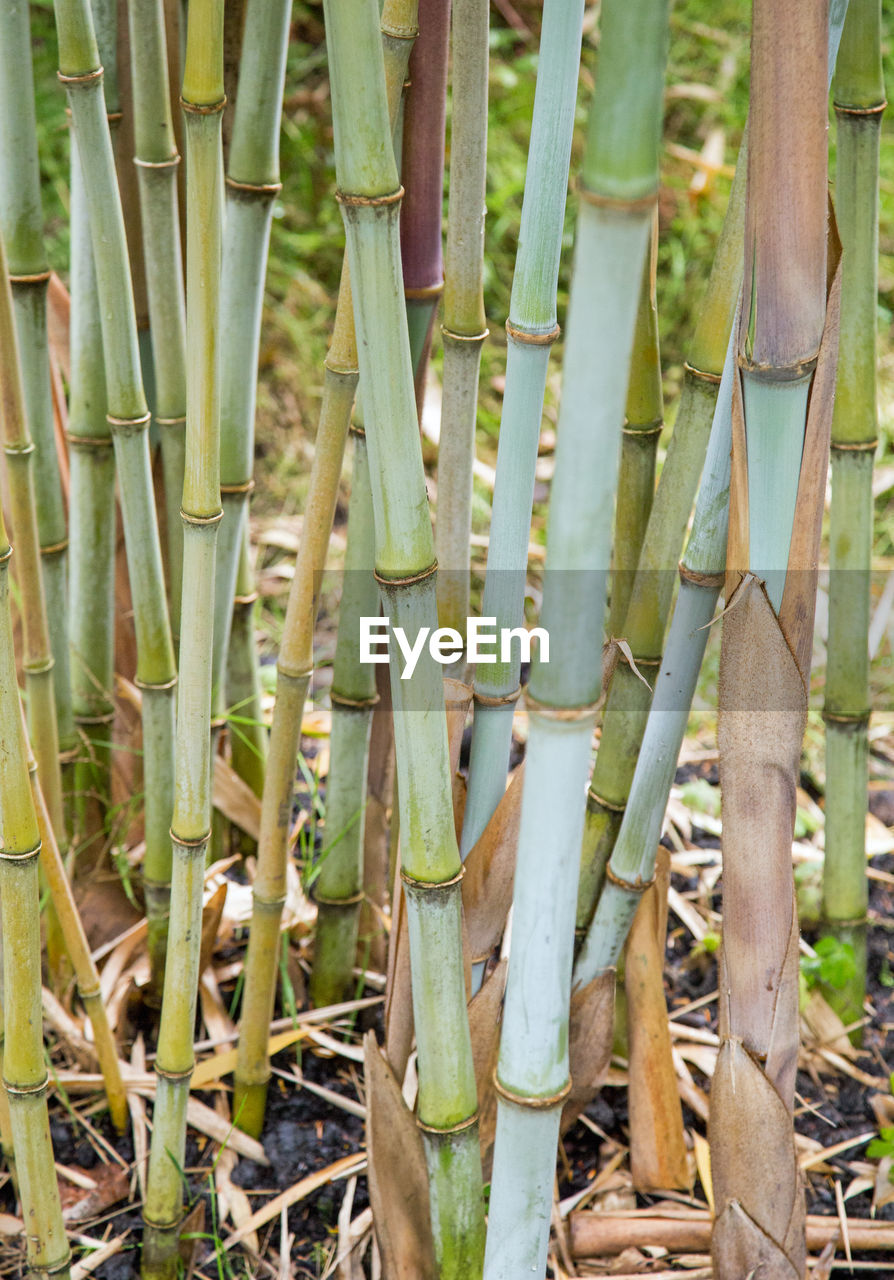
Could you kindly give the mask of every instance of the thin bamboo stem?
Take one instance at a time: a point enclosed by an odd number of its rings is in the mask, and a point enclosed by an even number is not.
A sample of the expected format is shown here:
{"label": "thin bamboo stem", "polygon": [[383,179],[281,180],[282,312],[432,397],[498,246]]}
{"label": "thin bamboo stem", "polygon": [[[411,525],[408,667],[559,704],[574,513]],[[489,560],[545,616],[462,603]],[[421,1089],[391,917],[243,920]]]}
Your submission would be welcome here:
{"label": "thin bamboo stem", "polygon": [[374,664],[360,662],[361,619],[377,614],[379,601],[378,588],[374,576],[374,525],[366,437],[355,433],[352,486],[348,519],[347,545],[331,696],[332,716],[330,767],[326,814],[326,843],[314,892],[318,907],[310,991],[312,1003],[319,1008],[347,998],[352,986],[357,947],[360,906],[364,895],[363,863],[366,781],[371,719],[377,699]]}
{"label": "thin bamboo stem", "polygon": [[[8,1100],[20,1199],[27,1224],[26,1241],[28,1267],[33,1274],[69,1277],[70,1252],[63,1222],[54,1166],[46,1097],[48,1082],[42,1033],[38,859],[41,843],[29,785],[26,747],[19,702],[9,600],[8,564],[12,553],[0,512],[0,745],[5,763],[0,775],[0,908],[2,912],[4,1003],[3,1079]],[[6,294],[5,254],[1,253]]]}
{"label": "thin bamboo stem", "polygon": [[469,614],[469,557],[478,383],[481,352],[487,333],[483,294],[483,264],[487,135],[489,5],[482,0],[454,0],[451,159],[442,334],[444,351],[442,412],[438,462],[438,505],[435,539],[439,565],[438,608],[440,625],[457,630],[464,638]]}
{"label": "thin bamboo stem", "polygon": [[204,870],[212,820],[211,755],[212,679],[207,640],[213,626],[216,538],[220,519],[220,304],[223,192],[221,125],[223,109],[223,0],[193,0],[189,13],[182,97],[187,147],[187,424],[183,500],[183,590],[191,606],[182,618],[175,766],[175,792],[171,836],[174,854],[168,947],[156,1067],[158,1082],[144,1217],[143,1277],[158,1280],[176,1275],[186,1136],[185,1111],[194,1061],[193,1032],[198,988]]}
{"label": "thin bamboo stem", "polygon": [[237,774],[247,783],[258,797],[262,798],[267,752],[267,731],[262,712],[261,689],[257,657],[255,614],[258,596],[254,588],[254,577],[251,565],[248,530],[245,525],[237,575],[230,640],[227,657],[228,722],[232,765]]}
{"label": "thin bamboo stem", "polygon": [[[289,596],[277,671],[277,690],[263,794],[257,873],[253,887],[253,915],[245,967],[245,986],[236,1071],[233,1110],[240,1128],[257,1137],[262,1128],[270,1070],[268,1048],[270,1022],[275,997],[281,913],[285,895],[291,804],[304,705],[313,669],[313,635],[319,603],[319,590],[334,513],[345,445],[358,378],[358,363],[350,279],[346,256],[343,267],[331,345],[326,359],[324,389],[302,537]],[[416,0],[390,0],[383,9],[381,29],[390,120],[395,120],[416,25]]]}
{"label": "thin bamboo stem", "polygon": [[[507,326],[507,360],[482,616],[494,617],[498,628],[522,625],[528,542],[541,418],[550,347],[559,334],[556,316],[556,288],[561,247],[580,54],[583,5],[562,0],[545,0],[519,242]],[[504,793],[510,751],[513,709],[519,691],[520,657],[516,646],[512,661],[481,666],[475,675],[476,704],[461,851],[464,858],[476,844]]]}
{"label": "thin bamboo stem", "polygon": [[827,990],[826,995],[848,1024],[861,1018],[866,986],[866,916],[868,901],[865,856],[865,823],[868,775],[870,565],[873,511],[872,474],[877,435],[876,376],[879,144],[885,93],[881,59],[881,6],[878,0],[850,0],[833,85],[837,127],[836,213],[843,247],[841,336],[835,409],[832,426],[832,492],[830,516],[829,626],[824,716],[826,723],[826,831],[822,913],[832,934],[855,948],[855,972],[843,990]]}
{"label": "thin bamboo stem", "polygon": [[[327,3],[325,10],[335,133],[336,171],[348,242],[376,526],[376,573],[387,615],[411,637],[436,621],[434,545],[426,498],[401,277],[398,222],[401,191],[391,150],[388,106],[373,0],[349,6]],[[404,681],[396,657],[391,666],[402,839],[402,875],[406,893],[419,1071],[418,1119],[424,1135],[429,1172],[432,1230],[439,1276],[473,1278],[481,1273],[484,1231],[481,1168],[477,1130],[477,1099],[466,1005],[461,928],[461,867],[453,822],[450,772],[441,670],[430,656],[419,661],[411,678]]]}
{"label": "thin bamboo stem", "polygon": [[485,1280],[545,1274],[560,1117],[569,1092],[568,1025],[576,889],[574,872],[583,832],[586,781],[602,673],[601,655],[592,638],[602,635],[612,530],[612,508],[642,272],[658,193],[658,162],[667,38],[667,6],[648,0],[605,0],[601,13],[600,57],[581,176],[581,192],[565,351],[565,370],[547,540],[547,557],[540,623],[550,637],[550,652],[535,656],[527,701],[529,720],[525,780],[513,896],[513,930],[495,1085],[498,1105],[485,1263]]}

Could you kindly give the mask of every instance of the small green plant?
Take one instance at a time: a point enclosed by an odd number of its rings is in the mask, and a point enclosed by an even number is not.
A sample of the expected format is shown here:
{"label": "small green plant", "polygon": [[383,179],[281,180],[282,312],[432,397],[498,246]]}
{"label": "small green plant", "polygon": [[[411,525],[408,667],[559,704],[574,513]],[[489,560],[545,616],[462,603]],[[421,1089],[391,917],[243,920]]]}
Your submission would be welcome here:
{"label": "small green plant", "polygon": [[849,943],[840,941],[832,936],[820,938],[815,947],[815,956],[801,956],[800,965],[801,977],[808,990],[822,985],[840,991],[850,982],[856,971],[856,958],[853,946]]}

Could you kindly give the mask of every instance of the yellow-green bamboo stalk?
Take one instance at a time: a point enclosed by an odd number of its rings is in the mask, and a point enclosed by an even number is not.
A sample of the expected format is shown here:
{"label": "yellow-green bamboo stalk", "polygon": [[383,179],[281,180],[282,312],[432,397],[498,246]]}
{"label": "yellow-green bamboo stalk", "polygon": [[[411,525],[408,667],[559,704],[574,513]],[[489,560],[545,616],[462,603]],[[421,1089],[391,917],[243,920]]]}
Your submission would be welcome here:
{"label": "yellow-green bamboo stalk", "polygon": [[24,629],[24,669],[29,712],[29,729],[38,763],[46,780],[46,796],[54,830],[64,839],[64,822],[54,686],[54,661],[51,650],[41,563],[32,460],[35,448],[30,438],[19,361],[19,350],[4,246],[0,243],[0,414],[0,430],[9,484],[11,522],[20,546],[21,567],[17,579],[22,602]]}
{"label": "yellow-green bamboo stalk", "polygon": [[220,518],[220,346],[219,323],[223,193],[221,126],[223,107],[223,0],[193,0],[189,10],[183,89],[188,172],[187,197],[187,411],[185,477],[181,511],[184,526],[183,593],[190,606],[182,617],[175,767],[175,799],[171,830],[174,858],[166,966],[156,1068],[158,1079],[144,1218],[143,1275],[146,1280],[161,1280],[176,1276],[186,1133],[185,1113],[194,1061],[193,1036],[198,983],[204,870],[212,817],[210,738],[212,690],[208,640],[213,627],[215,550]]}
{"label": "yellow-green bamboo stalk", "polygon": [[[357,354],[350,280],[346,259],[343,268],[331,346],[326,360],[324,389],[302,537],[290,590],[277,672],[277,691],[264,786],[257,872],[253,888],[253,915],[245,967],[245,983],[234,1096],[234,1114],[240,1127],[257,1137],[262,1128],[269,1074],[268,1044],[279,954],[279,928],[285,893],[291,804],[303,709],[313,667],[313,636],[319,601],[319,588],[333,519],[345,445],[358,377]],[[390,120],[394,122],[416,27],[417,0],[388,0],[382,13],[381,40],[385,61]]]}
{"label": "yellow-green bamboo stalk", "polygon": [[[160,429],[165,491],[168,581],[173,630],[179,633],[183,536],[180,505],[183,490],[186,404],[185,319],[177,183],[180,158],[174,133],[168,75],[163,0],[136,0],[128,6],[134,127],[134,162],[138,175],[145,272],[154,377],[154,419]],[[144,864],[153,982],[163,973],[163,949],[159,952],[157,919],[166,917],[171,865],[155,867]]]}
{"label": "yellow-green bamboo stalk", "polygon": [[[0,910],[2,914],[4,994],[3,1080],[8,1100],[19,1190],[26,1230],[27,1263],[32,1275],[68,1278],[70,1258],[55,1173],[46,1099],[48,1081],[42,1032],[38,862],[41,844],[29,783],[26,746],[19,703],[9,601],[8,567],[12,552],[0,512],[0,751],[5,762],[0,774]],[[4,259],[2,284],[8,293]]]}
{"label": "yellow-green bamboo stalk", "polygon": [[723,794],[723,935],[719,983],[719,1054],[712,1083],[710,1135],[715,1216],[711,1253],[718,1280],[738,1280],[750,1272],[793,1277],[805,1274],[804,1204],[792,1126],[798,1051],[798,927],[790,858],[801,743],[806,718],[817,556],[828,456],[828,399],[834,374],[835,319],[824,336],[827,308],[827,125],[828,3],[754,0],[743,306],[737,335],[740,382],[734,393],[730,518],[720,679],[718,740]]}
{"label": "yellow-green bamboo stalk", "polygon": [[376,700],[375,665],[360,661],[361,618],[376,616],[380,599],[374,576],[374,525],[366,437],[355,433],[352,481],[342,594],[339,609],[338,635],[331,692],[332,720],[329,781],[326,800],[326,841],[313,894],[318,905],[310,995],[317,1007],[338,1003],[350,994],[357,948],[360,906],[364,896],[363,879],[366,781],[371,719]]}
{"label": "yellow-green bamboo stalk", "polygon": [[[325,6],[339,196],[347,233],[376,528],[376,572],[386,613],[413,641],[422,626],[436,626],[434,545],[426,497],[400,266],[399,215],[401,192],[392,151],[384,70],[378,41],[376,0],[336,1]],[[397,656],[391,662],[401,828],[401,874],[405,886],[419,1070],[418,1118],[427,1150],[433,1239],[440,1277],[473,1280],[482,1270],[483,1232],[482,1176],[477,1131],[477,1103],[462,960],[461,867],[452,811],[452,787],[440,666],[426,653],[405,682]]]}
{"label": "yellow-green bamboo stalk", "polygon": [[453,59],[450,186],[448,210],[442,333],[444,350],[443,393],[438,464],[438,501],[436,543],[439,565],[438,600],[439,622],[465,636],[469,612],[469,556],[478,382],[481,353],[487,334],[483,295],[483,262],[486,177],[489,7],[485,0],[454,0],[452,21]]}
{"label": "yellow-green bamboo stalk", "polygon": [[142,691],[142,711],[146,857],[152,862],[162,845],[168,846],[173,797],[173,727],[176,672],[166,600],[148,446],[149,415],[143,390],[139,348],[124,226],[104,105],[103,74],[87,0],[57,0],[56,12],[61,80],[67,91],[83,175],[93,248],[104,346],[108,420],[113,435],[137,638],[137,683]]}
{"label": "yellow-green bamboo stalk", "polygon": [[634,337],[616,501],[610,603],[608,630],[611,637],[623,637],[629,600],[653,501],[658,440],[663,428],[663,398],[658,331],[657,299],[656,295],[658,226],[657,209],[653,220],[651,249],[645,263]]}
{"label": "yellow-green bamboo stalk", "polygon": [[268,736],[262,710],[256,639],[256,608],[258,595],[255,589],[250,556],[248,529],[245,525],[237,574],[230,639],[227,655],[228,718],[231,758],[234,769],[260,799],[263,791]]}
{"label": "yellow-green bamboo stalk", "polygon": [[[64,765],[73,762],[76,744],[69,674],[67,576],[68,535],[57,453],[51,388],[47,327],[47,292],[50,273],[44,245],[28,7],[8,0],[0,7],[0,230],[5,238],[16,319],[26,411],[35,451],[33,463],[42,568],[54,669],[53,678],[59,743]],[[64,830],[55,828],[62,845],[68,845]]]}
{"label": "yellow-green bamboo stalk", "polygon": [[833,94],[837,124],[836,214],[843,247],[841,335],[835,408],[832,429],[832,491],[830,517],[829,624],[824,715],[826,723],[826,807],[823,915],[833,935],[853,947],[856,961],[853,975],[842,990],[828,989],[827,996],[848,1025],[861,1019],[866,985],[866,917],[868,897],[865,856],[865,823],[868,775],[870,565],[873,515],[872,471],[877,439],[876,370],[879,144],[885,94],[881,58],[881,0],[850,0],[836,67]]}

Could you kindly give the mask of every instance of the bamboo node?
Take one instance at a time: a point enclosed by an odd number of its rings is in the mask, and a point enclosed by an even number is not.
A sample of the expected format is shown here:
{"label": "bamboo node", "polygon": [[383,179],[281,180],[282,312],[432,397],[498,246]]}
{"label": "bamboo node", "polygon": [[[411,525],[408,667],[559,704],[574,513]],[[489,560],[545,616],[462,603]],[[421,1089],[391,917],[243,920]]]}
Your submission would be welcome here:
{"label": "bamboo node", "polygon": [[818,353],[785,366],[779,366],[766,363],[756,362],[750,359],[744,353],[738,353],[737,358],[737,366],[744,373],[759,378],[765,377],[769,380],[776,383],[787,383],[799,381],[813,373],[816,367],[818,359]]}
{"label": "bamboo node", "polygon": [[113,440],[111,434],[107,436],[99,437],[81,435],[70,431],[66,431],[65,436],[70,447],[89,449],[96,449],[113,447]]}
{"label": "bamboo node", "polygon": [[579,197],[587,203],[591,205],[621,212],[637,212],[651,209],[656,205],[658,198],[657,187],[644,196],[630,198],[606,195],[595,191],[585,185],[581,180],[576,183]]}
{"label": "bamboo node", "polygon": [[104,72],[104,68],[100,66],[88,72],[76,75],[67,75],[60,71],[57,72],[57,77],[60,83],[66,87],[74,87],[87,86],[102,79]]}
{"label": "bamboo node", "polygon": [[480,705],[488,707],[498,707],[511,704],[517,702],[521,695],[523,688],[519,685],[516,689],[507,694],[494,696],[481,693],[476,690],[473,693],[473,700]]}
{"label": "bamboo node", "polygon": [[830,444],[831,451],[836,452],[863,452],[874,453],[879,443],[878,437],[871,440],[859,442],[839,442],[832,440]]}
{"label": "bamboo node", "polygon": [[236,594],[234,597],[234,606],[240,606],[247,607],[256,603],[260,595],[256,590],[250,593],[242,595]]}
{"label": "bamboo node", "polygon": [[225,728],[228,723],[228,718],[225,714],[224,716],[212,716],[210,723],[211,732],[217,732]]}
{"label": "bamboo node", "polygon": [[378,694],[374,695],[370,698],[362,699],[353,699],[338,693],[333,689],[330,689],[330,700],[333,705],[343,707],[348,710],[364,711],[373,709],[379,703],[380,699]]}
{"label": "bamboo node", "polygon": [[14,1097],[23,1097],[23,1098],[40,1096],[47,1091],[48,1085],[48,1076],[45,1075],[42,1081],[33,1085],[16,1086],[4,1078],[3,1084],[7,1093]]}
{"label": "bamboo node", "polygon": [[148,411],[142,415],[134,418],[120,418],[110,414],[106,414],[106,421],[112,429],[118,429],[121,434],[134,434],[147,429],[151,421],[151,415]]}
{"label": "bamboo node", "polygon": [[349,428],[349,433],[357,437],[364,439],[366,438],[366,428],[352,422]]}
{"label": "bamboo node", "polygon": [[461,882],[465,872],[465,868],[462,864],[459,871],[455,876],[445,881],[433,882],[422,881],[408,874],[402,866],[400,872],[400,878],[407,888],[419,890],[424,892],[449,888]]}
{"label": "bamboo node", "polygon": [[227,100],[225,95],[216,102],[208,104],[201,104],[189,102],[181,95],[179,100],[182,109],[186,112],[196,115],[214,115],[223,112],[226,106]]}
{"label": "bamboo node", "polygon": [[888,104],[886,99],[868,106],[861,107],[838,103],[839,102],[832,100],[836,115],[841,115],[859,117],[866,117],[881,116],[884,112]]}
{"label": "bamboo node", "polygon": [[276,196],[282,189],[282,182],[275,182],[262,184],[243,182],[228,176],[225,181],[227,187],[233,190],[252,194]]}
{"label": "bamboo node", "polygon": [[74,714],[74,720],[76,725],[109,725],[113,723],[115,718],[114,710],[94,715]]}
{"label": "bamboo node", "polygon": [[134,157],[134,164],[141,169],[160,171],[177,169],[181,162],[180,154],[175,152],[172,156],[167,159],[159,161],[150,161]]}
{"label": "bamboo node", "polygon": [[545,333],[532,333],[515,325],[508,319],[505,324],[505,329],[508,337],[517,343],[539,346],[550,346],[559,338],[561,330],[559,325],[555,324],[553,328]]}
{"label": "bamboo node", "polygon": [[250,478],[244,482],[233,484],[225,483],[221,483],[219,487],[221,495],[246,495],[252,492],[255,487],[255,482],[253,478]]}
{"label": "bamboo node", "polygon": [[722,375],[700,369],[688,362],[684,360],[684,370],[686,374],[695,379],[703,381],[713,385],[720,385]]}
{"label": "bamboo node", "polygon": [[155,421],[158,426],[185,426],[186,420],[186,414],[174,417],[156,417]]}
{"label": "bamboo node", "polygon": [[607,800],[596,792],[591,785],[588,789],[588,800],[593,802],[607,811],[622,814],[626,811],[626,804],[616,804]]}
{"label": "bamboo node", "polygon": [[871,717],[871,709],[867,709],[861,713],[853,714],[838,714],[824,710],[822,713],[822,718],[825,723],[857,727],[868,724]]}
{"label": "bamboo node", "polygon": [[28,849],[14,852],[4,848],[0,848],[0,860],[13,864],[23,866],[39,858],[41,851],[41,842],[39,839],[34,846]]}
{"label": "bamboo node", "polygon": [[440,297],[443,292],[444,286],[443,279],[439,283],[427,286],[413,286],[404,288],[404,295],[406,300],[415,301],[423,301]]}
{"label": "bamboo node", "polygon": [[55,665],[53,657],[51,656],[31,663],[27,662],[23,664],[26,675],[38,675],[45,674],[51,671]]}
{"label": "bamboo node", "polygon": [[492,1078],[495,1090],[500,1097],[509,1102],[524,1108],[535,1110],[550,1110],[564,1102],[571,1092],[572,1083],[570,1077],[563,1087],[553,1094],[546,1096],[532,1096],[518,1094],[509,1089],[500,1082],[497,1069],[495,1069]]}
{"label": "bamboo node", "polygon": [[71,1268],[71,1251],[68,1250],[64,1258],[57,1262],[50,1264],[45,1264],[41,1269],[42,1274],[50,1276],[57,1275],[61,1275],[68,1272]]}
{"label": "bamboo node", "polygon": [[476,343],[482,343],[488,338],[490,331],[486,326],[481,332],[474,334],[464,334],[454,331],[443,324],[440,326],[443,339],[450,342],[471,344]]}
{"label": "bamboo node", "polygon": [[419,30],[418,26],[389,24],[382,24],[380,29],[383,35],[399,40],[415,40],[418,35]]}
{"label": "bamboo node", "polygon": [[21,274],[10,273],[8,277],[11,285],[41,284],[48,282],[51,276],[51,272],[49,269],[35,273]]}
{"label": "bamboo node", "polygon": [[678,565],[678,571],[681,581],[686,581],[698,586],[708,588],[722,588],[725,581],[725,572],[709,573],[703,573],[689,567],[681,560]]}
{"label": "bamboo node", "polygon": [[398,577],[386,577],[380,574],[377,569],[373,570],[376,581],[384,588],[411,585],[417,582],[423,581],[437,572],[438,566],[437,558],[429,566],[415,574]]}
{"label": "bamboo node", "polygon": [[172,1071],[161,1066],[156,1059],[155,1066],[155,1071],[158,1076],[173,1084],[187,1082],[191,1079],[194,1069],[195,1064],[191,1065],[188,1069],[177,1071]]}
{"label": "bamboo node", "polygon": [[633,894],[641,894],[656,882],[656,876],[654,872],[651,877],[645,880],[638,873],[634,881],[630,881],[618,875],[613,871],[610,862],[606,865],[605,871],[606,879],[620,889]]}
{"label": "bamboo node", "polygon": [[205,516],[194,515],[187,512],[181,507],[180,512],[181,520],[187,524],[200,527],[211,527],[216,525],[223,519],[223,513],[222,509],[209,515]]}
{"label": "bamboo node", "polygon": [[60,765],[76,762],[80,757],[80,746],[76,746],[58,751],[58,758]]}
{"label": "bamboo node", "polygon": [[393,192],[385,195],[375,196],[355,195],[336,190],[335,197],[338,203],[347,207],[385,207],[399,203],[403,198],[405,189],[401,185]]}
{"label": "bamboo node", "polygon": [[68,537],[53,544],[42,545],[40,548],[40,554],[45,557],[61,553],[68,549],[69,543]]}
{"label": "bamboo node", "polygon": [[172,826],[169,832],[172,842],[176,845],[188,851],[203,848],[209,841],[211,834],[210,828],[205,834],[194,838],[184,838],[177,835]]}
{"label": "bamboo node", "polygon": [[359,377],[359,370],[356,365],[350,367],[335,363],[331,359],[328,353],[323,365],[326,371],[340,378],[355,378]]}
{"label": "bamboo node", "polygon": [[124,119],[122,110],[116,112],[107,112],[106,115],[107,122],[110,126],[118,124]]}
{"label": "bamboo node", "polygon": [[421,1120],[417,1114],[416,1121],[417,1127],[428,1134],[448,1136],[455,1133],[464,1132],[477,1124],[479,1118],[477,1109],[471,1116],[451,1126],[445,1127],[432,1126]]}
{"label": "bamboo node", "polygon": [[26,457],[35,451],[35,446],[33,442],[29,440],[22,444],[4,444],[3,449],[4,453],[10,458],[19,457]]}
{"label": "bamboo node", "polygon": [[10,544],[0,555],[0,567],[4,567],[8,565],[13,553],[13,549]]}
{"label": "bamboo node", "polygon": [[177,684],[177,675],[166,680],[156,682],[143,680],[139,676],[135,676],[133,682],[139,689],[149,691],[166,691],[175,688]]}
{"label": "bamboo node", "polygon": [[660,436],[664,428],[664,423],[663,419],[657,419],[652,422],[638,426],[631,426],[626,421],[622,429],[622,434],[629,437],[644,439]]}
{"label": "bamboo node", "polygon": [[364,901],[366,896],[363,890],[360,891],[348,897],[338,899],[323,895],[315,889],[312,889],[312,898],[319,905],[337,908],[342,907],[346,908],[358,905]]}
{"label": "bamboo node", "polygon": [[528,689],[525,695],[525,702],[527,710],[539,716],[543,719],[566,723],[582,722],[596,715],[599,702],[573,707],[557,707],[541,702],[533,696]]}

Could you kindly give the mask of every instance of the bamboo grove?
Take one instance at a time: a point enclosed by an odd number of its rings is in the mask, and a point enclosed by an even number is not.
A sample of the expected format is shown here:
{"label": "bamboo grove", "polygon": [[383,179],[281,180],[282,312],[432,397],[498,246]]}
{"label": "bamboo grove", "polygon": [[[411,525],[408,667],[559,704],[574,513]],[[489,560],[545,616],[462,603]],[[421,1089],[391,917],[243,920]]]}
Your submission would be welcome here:
{"label": "bamboo grove", "polygon": [[[825,682],[825,854],[819,928],[849,959],[846,979],[824,993],[858,1043],[866,993],[871,571],[876,413],[879,138],[884,103],[881,0],[753,0],[748,121],[686,355],[671,431],[666,425],[658,301],[666,63],[674,16],[668,0],[541,0],[536,79],[507,315],[488,313],[485,205],[497,135],[488,136],[490,4],[470,0],[322,0],[335,179],[344,251],[297,546],[279,638],[272,715],[263,706],[250,517],[270,230],[283,198],[279,140],[292,17],[288,1],[54,0],[59,81],[70,129],[70,255],[64,284],[48,270],[28,6],[0,0],[0,920],[3,962],[0,1137],[25,1223],[28,1274],[68,1277],[72,1264],[53,1163],[40,988],[84,1007],[114,1129],[127,1130],[132,1089],[77,905],[90,881],[126,863],[148,961],[140,1003],[155,1059],[140,1265],[144,1280],[175,1280],[186,1238],[186,1146],[201,974],[208,961],[208,867],[251,883],[251,915],[241,940],[238,1033],[218,1104],[223,1123],[263,1141],[294,905],[312,926],[307,993],[316,1010],[338,1010],[381,973],[384,1017],[364,1039],[367,1175],[381,1275],[503,1280],[548,1274],[558,1142],[599,1094],[618,1046],[628,1064],[632,1175],[638,1190],[692,1187],[662,982],[670,868],[661,832],[709,636],[722,631],[716,710],[722,809],[723,916],[709,1128],[713,1274],[721,1280],[806,1275],[805,1197],[792,1126],[799,1044],[799,916],[792,857],[821,565],[829,565]],[[482,351],[505,351],[484,579],[471,574]],[[295,809],[304,719],[320,689],[331,713],[323,838],[301,853]],[[336,519],[345,527],[331,682],[315,680],[324,573]],[[530,608],[529,551],[549,397],[558,403],[542,573]],[[441,387],[435,502],[430,504],[421,432],[433,384]],[[221,769],[257,808],[256,840],[218,800]],[[123,824],[113,774],[124,752],[133,796]],[[595,71],[581,74],[582,39],[596,43]],[[525,727],[524,765],[509,766],[519,722]],[[569,182],[576,194],[572,250],[565,224]],[[476,613],[502,638],[482,651]],[[560,306],[559,274],[570,262],[568,308]],[[140,724],[124,727],[122,689]],[[391,645],[371,656],[370,626]]]}

